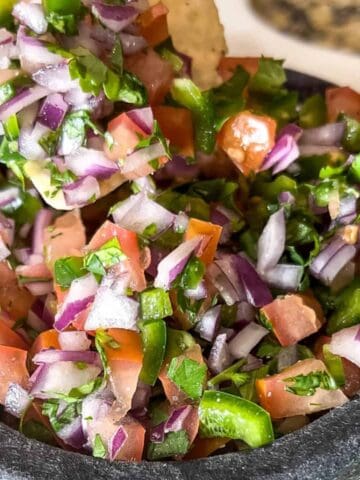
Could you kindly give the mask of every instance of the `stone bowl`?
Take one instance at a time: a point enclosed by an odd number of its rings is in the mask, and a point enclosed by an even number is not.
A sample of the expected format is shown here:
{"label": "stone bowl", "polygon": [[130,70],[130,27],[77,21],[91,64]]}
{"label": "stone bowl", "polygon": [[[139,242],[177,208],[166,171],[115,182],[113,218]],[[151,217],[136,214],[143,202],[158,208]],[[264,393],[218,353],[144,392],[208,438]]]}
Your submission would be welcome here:
{"label": "stone bowl", "polygon": [[[134,463],[110,462],[75,453],[64,451],[28,438],[0,423],[0,480],[101,480],[230,480],[360,480],[360,398],[356,398],[343,406],[332,410],[301,430],[285,436],[266,447],[244,452],[222,454],[201,460],[182,462],[148,462]],[[328,84],[322,80],[290,71],[288,75],[288,87],[300,90],[304,96],[324,90]]]}

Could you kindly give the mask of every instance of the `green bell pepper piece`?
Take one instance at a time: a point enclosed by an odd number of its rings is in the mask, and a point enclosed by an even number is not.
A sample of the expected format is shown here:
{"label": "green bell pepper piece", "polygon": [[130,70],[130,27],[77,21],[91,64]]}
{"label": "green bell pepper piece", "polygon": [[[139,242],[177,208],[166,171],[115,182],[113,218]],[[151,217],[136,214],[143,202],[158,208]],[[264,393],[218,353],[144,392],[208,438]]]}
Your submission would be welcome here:
{"label": "green bell pepper piece", "polygon": [[80,11],[81,5],[81,0],[43,0],[43,5],[44,9],[47,14],[53,12],[64,15],[76,14]]}
{"label": "green bell pepper piece", "polygon": [[340,330],[356,325],[360,323],[360,281],[356,281],[351,284],[341,293],[336,302],[336,309],[330,318],[327,327],[327,333],[330,335]]}
{"label": "green bell pepper piece", "polygon": [[151,320],[159,320],[172,315],[173,314],[171,303],[168,292],[160,288],[152,288],[141,293],[140,296],[141,316],[144,321]]}
{"label": "green bell pepper piece", "polygon": [[143,359],[143,366],[140,375],[140,380],[149,385],[154,385],[157,379],[164,359],[167,340],[167,331],[165,322],[162,320],[157,320],[155,321],[145,322],[140,325],[141,336],[143,347],[144,358]]}
{"label": "green bell pepper piece", "polygon": [[204,392],[199,408],[200,426],[200,434],[204,437],[224,437],[242,440],[253,448],[257,448],[272,442],[274,438],[273,428],[269,413],[259,406],[254,403],[234,395],[218,391],[208,391]]}

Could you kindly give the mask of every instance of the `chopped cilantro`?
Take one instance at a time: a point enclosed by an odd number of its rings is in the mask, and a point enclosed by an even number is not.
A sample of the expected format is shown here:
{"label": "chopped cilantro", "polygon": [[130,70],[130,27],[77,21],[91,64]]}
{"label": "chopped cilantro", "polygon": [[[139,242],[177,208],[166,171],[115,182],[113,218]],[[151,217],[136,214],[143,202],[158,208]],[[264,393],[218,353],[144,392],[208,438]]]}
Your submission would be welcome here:
{"label": "chopped cilantro", "polygon": [[100,434],[96,434],[95,437],[93,444],[93,456],[99,458],[106,458],[107,454],[107,449],[106,445],[101,438]]}
{"label": "chopped cilantro", "polygon": [[313,396],[316,392],[316,388],[321,388],[327,390],[335,390],[339,388],[335,381],[333,377],[329,375],[326,371],[319,371],[315,372],[312,372],[306,375],[301,374],[294,377],[285,378],[284,382],[287,383],[286,390],[290,393],[300,396]]}
{"label": "chopped cilantro", "polygon": [[301,108],[299,116],[299,123],[302,128],[314,128],[322,125],[326,123],[326,106],[324,96],[320,94],[315,94],[305,100]]}
{"label": "chopped cilantro", "polygon": [[286,80],[286,75],[282,65],[284,61],[264,58],[259,59],[259,66],[257,71],[255,75],[251,78],[249,86],[251,91],[258,93],[271,95],[280,92]]}
{"label": "chopped cilantro", "polygon": [[225,381],[229,381],[233,382],[236,387],[239,387],[244,384],[248,382],[250,378],[249,374],[245,372],[239,372],[240,369],[246,364],[246,360],[242,359],[223,371],[208,381],[208,385],[210,388],[215,386]]}
{"label": "chopped cilantro", "polygon": [[188,397],[194,400],[198,400],[202,394],[207,370],[206,366],[188,358],[181,359],[179,364],[179,357],[174,357],[171,362],[167,374],[168,378],[174,382]]}
{"label": "chopped cilantro", "polygon": [[120,244],[117,238],[113,238],[107,242],[97,251],[88,253],[84,258],[84,267],[90,272],[100,275],[106,275],[106,269],[111,267],[115,265],[121,261],[127,258],[123,252],[121,248]]}
{"label": "chopped cilantro", "polygon": [[86,274],[86,272],[83,267],[83,257],[73,257],[65,257],[57,259],[55,263],[54,270],[56,283],[60,285],[64,289],[69,288],[72,282],[76,279]]}
{"label": "chopped cilantro", "polygon": [[64,408],[59,416],[58,413],[60,400],[56,399],[49,399],[43,403],[42,408],[42,413],[48,417],[51,425],[55,432],[58,432],[67,425],[68,425],[80,414],[80,410],[81,402],[75,402],[68,405]]}
{"label": "chopped cilantro", "polygon": [[158,460],[179,455],[185,455],[188,450],[190,445],[188,437],[187,432],[183,430],[176,432],[171,432],[166,435],[164,441],[161,443],[154,443],[150,442],[148,447],[147,456],[149,460]]}

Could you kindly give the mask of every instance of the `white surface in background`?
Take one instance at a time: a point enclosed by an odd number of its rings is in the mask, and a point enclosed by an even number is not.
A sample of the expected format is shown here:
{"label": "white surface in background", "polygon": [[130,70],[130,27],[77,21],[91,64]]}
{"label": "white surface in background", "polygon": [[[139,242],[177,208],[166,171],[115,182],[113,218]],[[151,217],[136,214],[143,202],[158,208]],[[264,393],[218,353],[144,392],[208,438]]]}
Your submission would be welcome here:
{"label": "white surface in background", "polygon": [[261,55],[285,59],[285,67],[315,76],[339,85],[349,86],[360,92],[360,56],[345,52],[337,51],[310,43],[306,43],[278,31],[261,19],[251,7],[249,0],[215,0],[219,10],[221,20],[225,28],[226,38],[230,56],[257,56]]}

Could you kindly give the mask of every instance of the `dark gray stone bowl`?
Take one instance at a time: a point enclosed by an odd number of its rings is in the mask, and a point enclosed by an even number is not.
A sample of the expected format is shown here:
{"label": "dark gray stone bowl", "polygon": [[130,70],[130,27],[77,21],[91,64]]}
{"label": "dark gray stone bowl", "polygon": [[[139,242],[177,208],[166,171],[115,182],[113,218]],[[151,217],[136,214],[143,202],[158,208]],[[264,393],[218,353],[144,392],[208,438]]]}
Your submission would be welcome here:
{"label": "dark gray stone bowl", "polygon": [[[341,407],[333,410],[313,422],[301,430],[283,437],[268,447],[246,452],[230,453],[201,460],[187,462],[121,463],[113,463],[74,453],[67,452],[26,438],[19,433],[0,423],[0,479],[5,480],[121,480],[125,479],[138,480],[298,480],[360,480],[360,397]],[[305,96],[322,90],[328,85],[320,80],[293,72],[288,72],[289,86],[300,90]]]}

